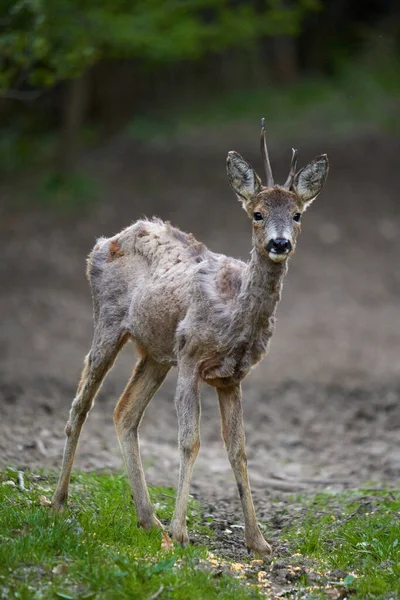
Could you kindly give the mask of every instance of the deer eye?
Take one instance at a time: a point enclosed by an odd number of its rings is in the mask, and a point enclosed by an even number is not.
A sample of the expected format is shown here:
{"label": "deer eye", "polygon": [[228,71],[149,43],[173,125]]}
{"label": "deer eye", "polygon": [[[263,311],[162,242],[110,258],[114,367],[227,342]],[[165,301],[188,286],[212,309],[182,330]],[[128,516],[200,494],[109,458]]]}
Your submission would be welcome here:
{"label": "deer eye", "polygon": [[254,212],[253,217],[255,221],[259,221],[263,220],[263,215],[259,212]]}
{"label": "deer eye", "polygon": [[301,218],[301,213],[296,213],[293,217],[293,218],[296,222],[300,222]]}

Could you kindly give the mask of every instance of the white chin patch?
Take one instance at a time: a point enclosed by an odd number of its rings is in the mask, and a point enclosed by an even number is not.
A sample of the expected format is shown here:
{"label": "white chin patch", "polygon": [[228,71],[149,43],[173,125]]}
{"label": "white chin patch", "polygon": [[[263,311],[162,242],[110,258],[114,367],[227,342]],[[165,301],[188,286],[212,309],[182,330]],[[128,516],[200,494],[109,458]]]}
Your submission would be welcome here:
{"label": "white chin patch", "polygon": [[282,254],[278,254],[274,252],[270,251],[268,254],[270,259],[275,262],[281,262],[287,259],[289,253]]}

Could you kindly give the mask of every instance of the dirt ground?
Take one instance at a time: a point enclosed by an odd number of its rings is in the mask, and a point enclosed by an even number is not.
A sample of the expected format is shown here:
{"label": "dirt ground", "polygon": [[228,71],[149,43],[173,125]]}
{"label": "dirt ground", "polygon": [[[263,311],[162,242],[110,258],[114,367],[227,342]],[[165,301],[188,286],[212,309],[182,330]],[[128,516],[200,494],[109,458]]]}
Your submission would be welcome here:
{"label": "dirt ground", "polygon": [[[300,147],[300,164],[325,151],[329,154],[331,169],[326,189],[305,216],[296,256],[292,259],[278,313],[278,322],[269,357],[248,377],[244,385],[244,405],[250,474],[259,518],[266,523],[271,538],[285,524],[279,514],[279,502],[287,503],[288,493],[345,487],[397,485],[400,478],[400,210],[398,196],[399,140],[372,136],[336,142],[310,142]],[[1,217],[0,310],[0,466],[59,467],[64,443],[63,430],[85,355],[91,343],[91,299],[85,277],[85,257],[99,235],[111,235],[140,216],[155,214],[194,234],[213,249],[246,259],[251,245],[251,226],[226,182],[224,161],[227,149],[237,149],[258,167],[257,138],[252,147],[238,138],[234,141],[216,140],[212,147],[194,143],[168,148],[143,149],[133,142],[119,140],[85,158],[85,166],[99,180],[99,202],[79,214],[4,210]],[[221,441],[218,410],[214,391],[203,387],[202,446],[193,477],[193,494],[214,512],[223,528],[240,516],[234,481]],[[121,467],[122,463],[112,420],[113,408],[131,373],[135,359],[132,347],[126,347],[103,387],[82,434],[76,466],[87,470]],[[173,402],[175,377],[172,372],[147,411],[141,430],[141,445],[149,483],[175,486],[178,472],[177,429]],[[290,149],[271,148],[277,178],[284,180],[289,165]],[[226,540],[225,553],[243,546],[240,527]],[[8,203],[15,189],[3,188],[0,194]]]}

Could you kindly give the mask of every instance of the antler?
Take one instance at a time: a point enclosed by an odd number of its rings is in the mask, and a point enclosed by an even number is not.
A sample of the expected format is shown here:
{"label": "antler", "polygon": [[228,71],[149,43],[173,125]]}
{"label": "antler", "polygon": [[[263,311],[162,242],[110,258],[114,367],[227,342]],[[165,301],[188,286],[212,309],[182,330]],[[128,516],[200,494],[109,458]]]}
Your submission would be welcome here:
{"label": "antler", "polygon": [[261,118],[261,125],[260,144],[261,154],[263,159],[266,177],[266,188],[273,188],[274,184],[273,176],[268,154],[266,139],[265,124],[265,118]]}
{"label": "antler", "polygon": [[298,153],[297,149],[292,148],[292,157],[291,161],[289,174],[287,179],[283,187],[289,191],[291,187],[296,173],[297,161]]}
{"label": "antler", "polygon": [[[260,147],[265,169],[266,179],[266,187],[271,189],[274,185],[274,181],[268,153],[266,139],[265,122],[265,118],[261,118],[261,123]],[[287,179],[283,187],[288,190],[291,188],[296,172],[298,152],[297,149],[292,148],[292,157],[291,161],[289,174]]]}

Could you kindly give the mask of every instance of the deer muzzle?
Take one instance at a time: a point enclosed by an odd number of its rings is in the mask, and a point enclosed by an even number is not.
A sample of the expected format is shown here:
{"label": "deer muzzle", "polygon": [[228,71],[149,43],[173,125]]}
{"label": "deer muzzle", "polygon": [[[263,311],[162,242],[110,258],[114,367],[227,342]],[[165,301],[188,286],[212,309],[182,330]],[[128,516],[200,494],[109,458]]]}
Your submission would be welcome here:
{"label": "deer muzzle", "polygon": [[291,241],[285,238],[274,238],[276,239],[271,239],[268,243],[266,247],[266,251],[271,254],[280,255],[284,255],[290,253],[292,249],[292,245]]}

